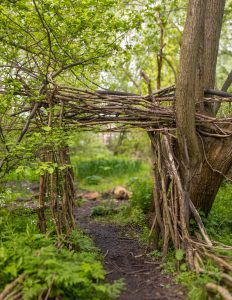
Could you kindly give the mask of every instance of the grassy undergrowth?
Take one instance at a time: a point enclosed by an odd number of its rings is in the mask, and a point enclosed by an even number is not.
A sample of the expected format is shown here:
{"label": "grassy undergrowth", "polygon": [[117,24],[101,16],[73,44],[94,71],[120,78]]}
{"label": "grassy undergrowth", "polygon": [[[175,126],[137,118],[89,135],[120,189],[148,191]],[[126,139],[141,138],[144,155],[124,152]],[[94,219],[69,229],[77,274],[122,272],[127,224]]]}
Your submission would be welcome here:
{"label": "grassy undergrowth", "polygon": [[59,298],[66,299],[76,299],[91,300],[113,299],[118,296],[122,287],[122,282],[119,281],[111,285],[104,282],[106,274],[101,263],[101,259],[97,250],[90,239],[77,229],[73,231],[69,238],[64,241],[63,246],[59,248],[55,246],[57,239],[50,233],[44,235],[39,233],[36,227],[36,221],[34,215],[24,211],[18,210],[11,212],[1,209],[0,228],[0,290],[4,289],[5,286],[15,280],[20,274],[24,274],[25,278],[19,288],[22,293],[22,297],[26,300],[33,299],[38,299],[46,294],[50,289],[49,299]]}
{"label": "grassy undergrowth", "polygon": [[204,220],[208,231],[212,239],[217,241],[228,245],[232,245],[232,184],[224,182],[218,193],[209,216],[209,217]]}
{"label": "grassy undergrowth", "polygon": [[119,206],[115,204],[113,200],[107,200],[103,201],[99,206],[94,207],[92,212],[92,216],[98,218],[98,220],[110,222],[115,224],[124,226],[128,225],[132,225],[139,226],[146,231],[146,213],[148,213],[151,207],[152,185],[151,179],[148,175],[145,177],[127,177],[127,181],[124,185],[132,192],[132,196],[128,202],[122,202]]}
{"label": "grassy undergrowth", "polygon": [[128,157],[118,156],[117,157],[107,154],[105,157],[104,154],[100,157],[88,159],[84,159],[77,156],[72,157],[72,161],[75,173],[79,188],[84,189],[91,191],[104,191],[112,189],[118,185],[122,185],[126,186],[130,183],[130,179],[134,177],[142,177],[146,176],[149,172],[149,166],[142,161],[137,159],[129,159]]}

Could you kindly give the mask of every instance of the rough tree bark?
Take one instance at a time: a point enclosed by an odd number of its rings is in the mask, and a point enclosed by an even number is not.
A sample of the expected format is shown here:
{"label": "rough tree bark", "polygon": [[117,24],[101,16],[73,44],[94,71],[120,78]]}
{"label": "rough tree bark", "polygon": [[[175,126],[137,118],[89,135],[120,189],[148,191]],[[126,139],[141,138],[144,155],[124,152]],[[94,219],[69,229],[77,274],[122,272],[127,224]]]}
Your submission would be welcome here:
{"label": "rough tree bark", "polygon": [[[183,36],[180,59],[179,73],[176,90],[176,109],[177,117],[178,145],[177,154],[180,158],[182,162],[180,165],[182,177],[184,185],[189,187],[190,198],[197,208],[203,210],[207,216],[211,208],[214,200],[223,178],[222,174],[226,174],[232,163],[232,159],[231,138],[221,138],[200,136],[197,133],[195,123],[195,115],[196,109],[202,113],[208,115],[215,116],[214,106],[206,102],[202,103],[204,90],[215,87],[216,66],[219,43],[225,0],[190,0],[189,5],[187,18]],[[190,171],[190,180],[189,180],[185,170]]]}

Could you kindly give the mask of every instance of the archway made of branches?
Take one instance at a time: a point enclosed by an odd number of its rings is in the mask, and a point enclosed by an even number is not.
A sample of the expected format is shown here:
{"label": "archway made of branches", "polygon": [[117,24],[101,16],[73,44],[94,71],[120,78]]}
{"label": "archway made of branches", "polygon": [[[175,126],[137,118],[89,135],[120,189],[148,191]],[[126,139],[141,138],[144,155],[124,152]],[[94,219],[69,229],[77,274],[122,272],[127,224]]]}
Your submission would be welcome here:
{"label": "archway made of branches", "polygon": [[[178,144],[176,132],[175,95],[175,87],[172,86],[144,96],[114,91],[86,91],[71,87],[51,85],[42,101],[31,103],[26,102],[10,118],[16,118],[23,113],[25,122],[16,139],[16,144],[20,144],[29,132],[38,132],[47,125],[48,132],[52,127],[65,131],[76,127],[90,130],[95,127],[104,129],[108,124],[114,124],[113,130],[121,131],[126,128],[141,128],[150,138],[153,156],[152,167],[154,171],[153,176],[154,185],[153,190],[153,200],[155,213],[151,228],[153,235],[153,246],[158,248],[161,240],[163,256],[166,257],[170,241],[176,250],[183,249],[190,269],[201,273],[204,268],[202,263],[204,256],[212,260],[227,272],[232,270],[231,265],[217,255],[218,244],[210,240],[196,206],[190,198],[189,186],[183,183],[179,165],[182,163],[176,155]],[[70,161],[68,145],[64,141],[56,149],[44,148],[40,155],[40,159],[55,166],[54,172],[45,171],[40,177],[39,206],[39,227],[42,232],[46,232],[46,222],[44,214],[45,204],[48,201],[58,235],[70,233],[75,226],[74,212],[75,202],[74,176]],[[225,125],[231,124],[231,117],[220,118],[208,116],[197,111],[195,116],[196,128],[200,141],[202,136],[214,137],[218,139],[227,139],[231,137],[232,131],[225,129]],[[212,103],[232,102],[232,95],[221,91],[207,90],[204,97]],[[7,172],[7,168],[11,168],[11,155],[9,151],[1,161],[0,167],[3,173]],[[189,219],[192,215],[198,226],[198,230],[192,235],[189,230]],[[204,161],[211,167],[203,145]],[[27,97],[25,90],[20,92],[20,97]],[[186,164],[186,176],[191,176]],[[214,172],[224,176],[219,170],[214,168]],[[15,121],[15,126],[20,125]],[[186,148],[186,159],[188,153]],[[14,131],[14,126],[10,129]]]}

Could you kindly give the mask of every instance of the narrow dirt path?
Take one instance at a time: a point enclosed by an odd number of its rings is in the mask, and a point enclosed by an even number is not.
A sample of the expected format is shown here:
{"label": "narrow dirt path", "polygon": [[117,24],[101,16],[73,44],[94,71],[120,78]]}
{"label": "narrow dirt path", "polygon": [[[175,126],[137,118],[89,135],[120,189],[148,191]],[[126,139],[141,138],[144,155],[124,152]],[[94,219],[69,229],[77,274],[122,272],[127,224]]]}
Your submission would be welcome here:
{"label": "narrow dirt path", "polygon": [[92,207],[96,205],[96,202],[88,202],[78,209],[78,221],[81,227],[94,241],[96,245],[102,252],[104,256],[104,264],[105,268],[108,273],[107,278],[108,283],[124,277],[125,289],[118,300],[172,300],[176,299],[181,300],[185,300],[186,298],[183,288],[179,285],[173,283],[170,277],[162,274],[160,270],[160,262],[150,260],[145,254],[146,249],[140,245],[138,241],[132,238],[128,237],[129,228],[110,224],[106,224],[89,220]]}

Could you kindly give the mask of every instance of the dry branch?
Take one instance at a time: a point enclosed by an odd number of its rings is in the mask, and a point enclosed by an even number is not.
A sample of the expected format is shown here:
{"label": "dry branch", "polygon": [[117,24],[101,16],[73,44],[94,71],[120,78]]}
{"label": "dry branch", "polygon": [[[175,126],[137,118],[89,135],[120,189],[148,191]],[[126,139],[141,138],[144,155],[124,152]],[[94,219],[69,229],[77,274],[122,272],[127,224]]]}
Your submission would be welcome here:
{"label": "dry branch", "polygon": [[219,293],[224,300],[232,300],[232,296],[231,295],[227,289],[221,286],[217,285],[213,283],[208,283],[206,284],[206,288],[209,292],[218,293]]}
{"label": "dry branch", "polygon": [[16,287],[19,284],[23,281],[26,275],[25,274],[21,274],[20,276],[15,279],[12,283],[8,284],[5,288],[0,294],[0,300],[4,300]]}

